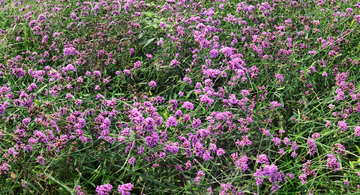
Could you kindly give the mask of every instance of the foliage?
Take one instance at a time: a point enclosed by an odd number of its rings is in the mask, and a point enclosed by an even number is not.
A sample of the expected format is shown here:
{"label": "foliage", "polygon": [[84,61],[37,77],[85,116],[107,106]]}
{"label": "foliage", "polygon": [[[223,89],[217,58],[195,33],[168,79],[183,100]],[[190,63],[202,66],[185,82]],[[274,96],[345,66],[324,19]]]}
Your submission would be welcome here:
{"label": "foliage", "polygon": [[360,2],[349,0],[316,1],[262,0],[253,1],[225,0],[99,0],[52,0],[22,0],[6,1],[0,0],[0,157],[0,189],[3,194],[241,194],[359,194],[360,156],[359,139],[360,133],[360,83],[359,58]]}

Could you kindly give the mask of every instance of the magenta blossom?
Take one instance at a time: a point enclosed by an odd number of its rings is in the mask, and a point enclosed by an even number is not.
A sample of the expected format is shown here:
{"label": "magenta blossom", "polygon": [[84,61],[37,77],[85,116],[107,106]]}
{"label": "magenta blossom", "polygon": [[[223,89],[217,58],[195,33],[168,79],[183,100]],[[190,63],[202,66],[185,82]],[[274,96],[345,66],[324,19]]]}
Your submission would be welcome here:
{"label": "magenta blossom", "polygon": [[118,190],[119,194],[124,195],[130,195],[130,191],[132,191],[132,189],[134,186],[130,183],[125,183],[127,184],[120,185],[118,186]]}
{"label": "magenta blossom", "polygon": [[150,81],[149,84],[150,87],[155,88],[157,86],[155,81]]}
{"label": "magenta blossom", "polygon": [[96,189],[97,195],[109,195],[109,194],[112,190],[113,186],[110,184],[106,184],[98,186],[97,187]]}

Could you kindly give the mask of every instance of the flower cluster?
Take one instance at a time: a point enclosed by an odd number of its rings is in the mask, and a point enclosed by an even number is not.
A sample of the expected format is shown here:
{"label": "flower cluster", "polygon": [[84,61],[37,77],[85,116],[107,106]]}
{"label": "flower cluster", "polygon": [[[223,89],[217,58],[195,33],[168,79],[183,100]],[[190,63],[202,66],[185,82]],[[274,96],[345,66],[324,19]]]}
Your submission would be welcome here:
{"label": "flower cluster", "polygon": [[[190,0],[109,0],[87,1],[66,0],[10,1],[0,0],[0,17],[4,19],[0,29],[1,44],[0,71],[0,135],[1,147],[0,180],[4,191],[27,192],[30,187],[41,193],[59,194],[63,188],[78,194],[105,194],[120,193],[169,194],[176,192],[206,194],[238,194],[275,193],[332,193],[334,187],[339,193],[358,192],[352,169],[358,159],[356,145],[360,138],[360,104],[358,40],[360,29],[360,2],[319,0],[315,1],[242,1],[220,0],[212,1]],[[330,176],[335,184],[344,183],[345,187],[336,184],[326,189],[318,185],[321,179]],[[69,181],[77,181],[75,186],[68,186]],[[328,162],[324,167],[324,155]],[[112,189],[118,184],[118,191]]]}
{"label": "flower cluster", "polygon": [[338,162],[336,156],[335,158],[335,154],[329,154],[328,153],[327,158],[328,156],[327,163],[325,166],[332,169],[335,173],[338,170],[340,170],[340,163]]}
{"label": "flower cluster", "polygon": [[125,183],[127,184],[119,185],[118,188],[118,192],[122,195],[130,195],[130,191],[132,191],[133,185],[130,183]]}

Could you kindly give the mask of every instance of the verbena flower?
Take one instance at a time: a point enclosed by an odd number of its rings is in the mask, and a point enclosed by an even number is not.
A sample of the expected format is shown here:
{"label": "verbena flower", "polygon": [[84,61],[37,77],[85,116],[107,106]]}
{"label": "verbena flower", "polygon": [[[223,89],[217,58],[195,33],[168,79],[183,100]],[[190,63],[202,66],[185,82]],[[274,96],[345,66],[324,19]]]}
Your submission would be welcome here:
{"label": "verbena flower", "polygon": [[97,186],[96,191],[97,194],[100,195],[109,195],[112,190],[113,186],[110,184],[105,184],[103,185]]}
{"label": "verbena flower", "polygon": [[124,195],[128,195],[132,194],[129,192],[133,190],[132,189],[134,186],[130,183],[125,183],[127,184],[120,185],[118,186],[118,190],[119,194]]}
{"label": "verbena flower", "polygon": [[149,84],[149,86],[155,88],[156,86],[156,82],[154,81],[150,81]]}

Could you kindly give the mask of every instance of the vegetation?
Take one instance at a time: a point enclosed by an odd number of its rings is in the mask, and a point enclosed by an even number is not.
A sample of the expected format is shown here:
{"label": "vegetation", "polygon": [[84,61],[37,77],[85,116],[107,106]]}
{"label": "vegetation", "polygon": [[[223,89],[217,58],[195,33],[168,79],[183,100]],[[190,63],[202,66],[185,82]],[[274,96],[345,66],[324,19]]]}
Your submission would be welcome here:
{"label": "vegetation", "polygon": [[359,68],[360,50],[360,3],[352,0],[307,0],[301,1],[279,0],[142,0],[0,0],[0,189],[3,194],[205,194],[358,194],[360,189],[360,72]]}

